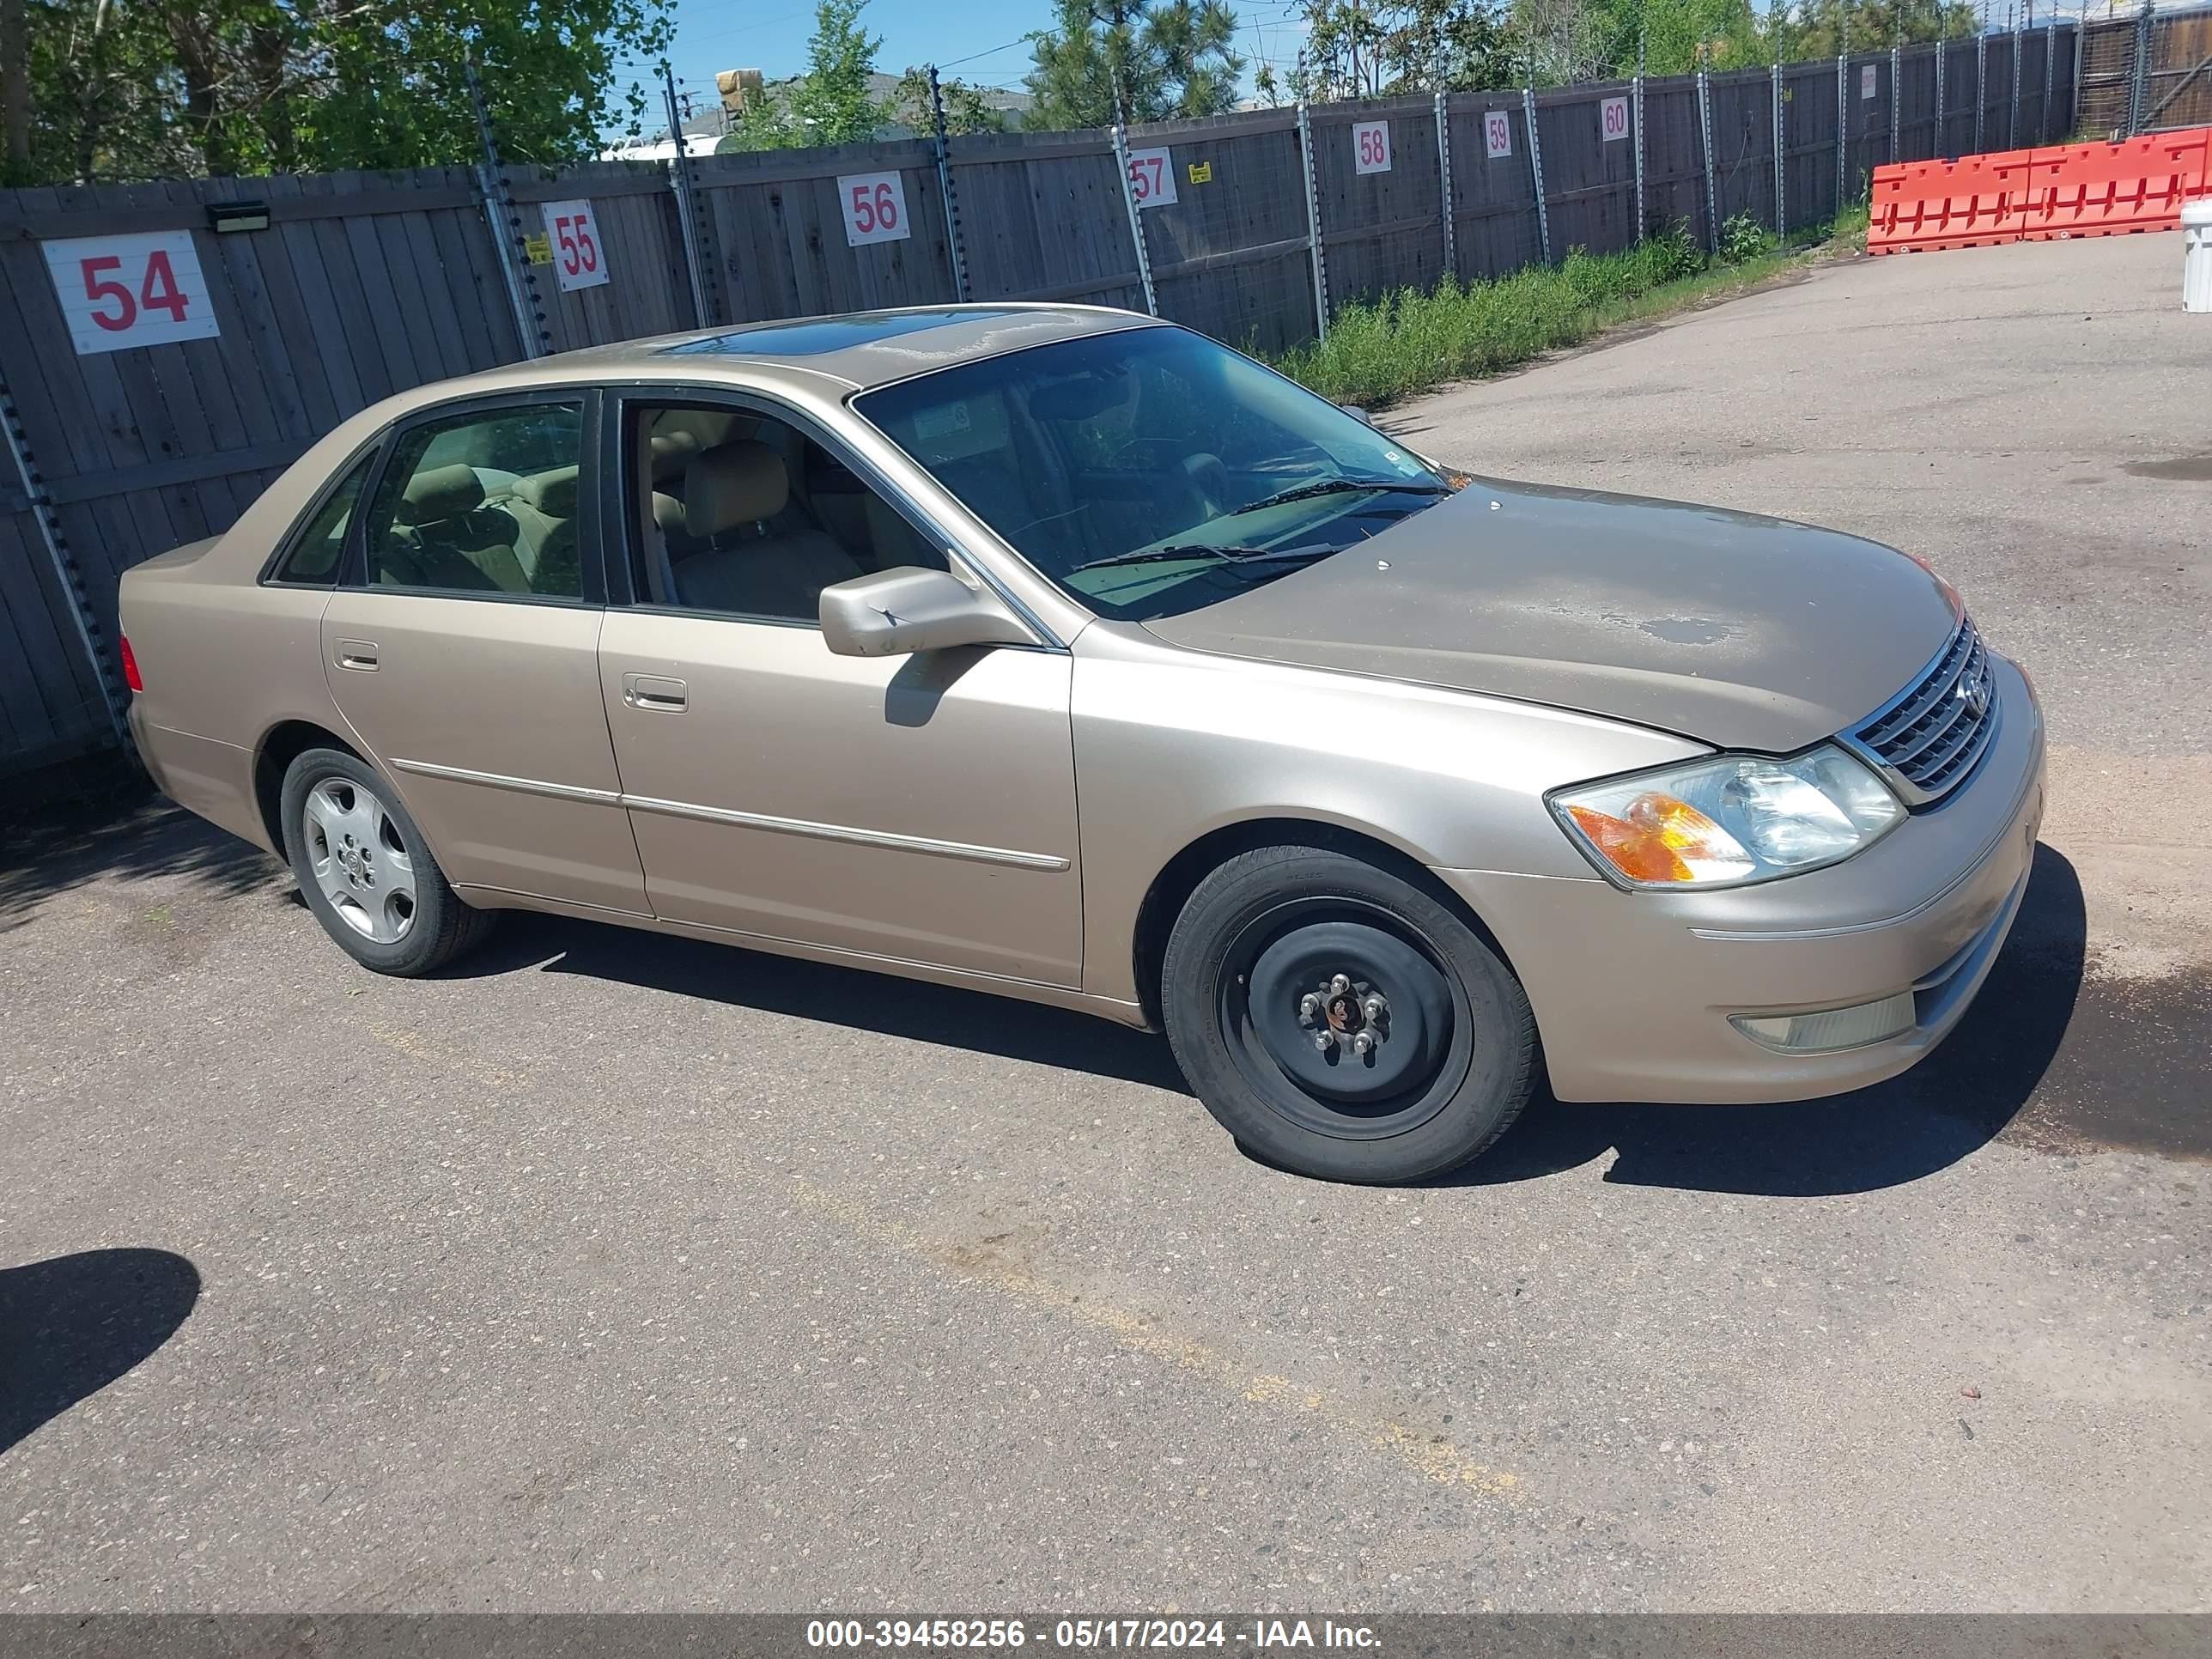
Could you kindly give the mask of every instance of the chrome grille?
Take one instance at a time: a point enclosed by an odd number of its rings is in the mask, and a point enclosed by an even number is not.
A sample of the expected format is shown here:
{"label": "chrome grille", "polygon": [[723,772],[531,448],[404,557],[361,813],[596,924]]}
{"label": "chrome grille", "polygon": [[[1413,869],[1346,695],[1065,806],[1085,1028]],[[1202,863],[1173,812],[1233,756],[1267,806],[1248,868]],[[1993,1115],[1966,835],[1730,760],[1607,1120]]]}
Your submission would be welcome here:
{"label": "chrome grille", "polygon": [[1996,727],[1996,688],[1988,653],[1971,621],[1963,621],[1945,651],[1923,677],[1850,734],[1850,743],[1883,770],[1909,806],[1923,805],[1942,798],[1966,777],[1986,750]]}

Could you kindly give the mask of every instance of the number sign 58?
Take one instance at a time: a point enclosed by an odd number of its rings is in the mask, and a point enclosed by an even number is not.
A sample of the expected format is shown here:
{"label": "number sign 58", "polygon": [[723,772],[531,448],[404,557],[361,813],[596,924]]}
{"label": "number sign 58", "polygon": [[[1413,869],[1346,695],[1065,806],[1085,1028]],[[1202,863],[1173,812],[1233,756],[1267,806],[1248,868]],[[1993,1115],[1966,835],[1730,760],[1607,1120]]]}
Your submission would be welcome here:
{"label": "number sign 58", "polygon": [[910,234],[902,177],[897,171],[860,175],[841,175],[836,181],[848,246],[908,239]]}
{"label": "number sign 58", "polygon": [[87,355],[218,336],[218,325],[189,231],[177,231],[47,241],[42,246],[76,353]]}
{"label": "number sign 58", "polygon": [[1355,149],[1355,174],[1363,175],[1391,171],[1390,126],[1387,121],[1357,122],[1352,129]]}
{"label": "number sign 58", "polygon": [[553,252],[553,266],[558,288],[566,292],[607,283],[610,280],[606,252],[591,203],[586,199],[544,203],[542,209],[545,230]]}

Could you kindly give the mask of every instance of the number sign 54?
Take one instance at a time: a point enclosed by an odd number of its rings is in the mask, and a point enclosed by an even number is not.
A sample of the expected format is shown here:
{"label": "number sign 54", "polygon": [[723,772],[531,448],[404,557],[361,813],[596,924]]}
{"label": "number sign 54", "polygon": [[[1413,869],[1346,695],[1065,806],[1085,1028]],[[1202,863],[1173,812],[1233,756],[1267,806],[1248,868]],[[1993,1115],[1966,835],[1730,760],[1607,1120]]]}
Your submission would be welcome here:
{"label": "number sign 54", "polygon": [[87,355],[218,336],[218,325],[189,231],[180,231],[53,240],[43,244],[49,270],[76,353]]}
{"label": "number sign 54", "polygon": [[606,252],[591,203],[586,199],[544,203],[542,209],[545,230],[552,248],[554,270],[558,288],[566,292],[607,283],[610,280]]}
{"label": "number sign 54", "polygon": [[908,239],[911,235],[902,173],[895,172],[838,176],[836,185],[849,246]]}

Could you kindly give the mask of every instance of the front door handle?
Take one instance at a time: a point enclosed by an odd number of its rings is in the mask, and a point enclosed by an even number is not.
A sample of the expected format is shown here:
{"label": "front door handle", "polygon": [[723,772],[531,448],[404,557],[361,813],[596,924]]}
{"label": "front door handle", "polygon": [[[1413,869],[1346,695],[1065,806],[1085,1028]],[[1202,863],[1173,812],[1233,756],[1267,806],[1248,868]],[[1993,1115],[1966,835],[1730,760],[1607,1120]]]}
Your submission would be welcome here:
{"label": "front door handle", "polygon": [[335,659],[339,668],[366,672],[374,672],[379,667],[379,647],[376,642],[353,639],[339,639],[336,644]]}
{"label": "front door handle", "polygon": [[631,673],[623,675],[623,696],[626,705],[643,710],[683,713],[688,705],[688,685],[683,679]]}

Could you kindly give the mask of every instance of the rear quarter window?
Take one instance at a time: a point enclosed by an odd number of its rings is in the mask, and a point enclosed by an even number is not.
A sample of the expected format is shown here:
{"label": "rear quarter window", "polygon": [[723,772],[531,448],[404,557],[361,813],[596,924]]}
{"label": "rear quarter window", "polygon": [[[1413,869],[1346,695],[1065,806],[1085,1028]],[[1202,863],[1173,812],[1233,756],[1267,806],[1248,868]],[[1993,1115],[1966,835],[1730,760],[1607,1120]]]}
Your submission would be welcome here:
{"label": "rear quarter window", "polygon": [[296,533],[271,577],[276,581],[307,585],[336,585],[347,538],[374,459],[373,455],[360,461],[319,506]]}

